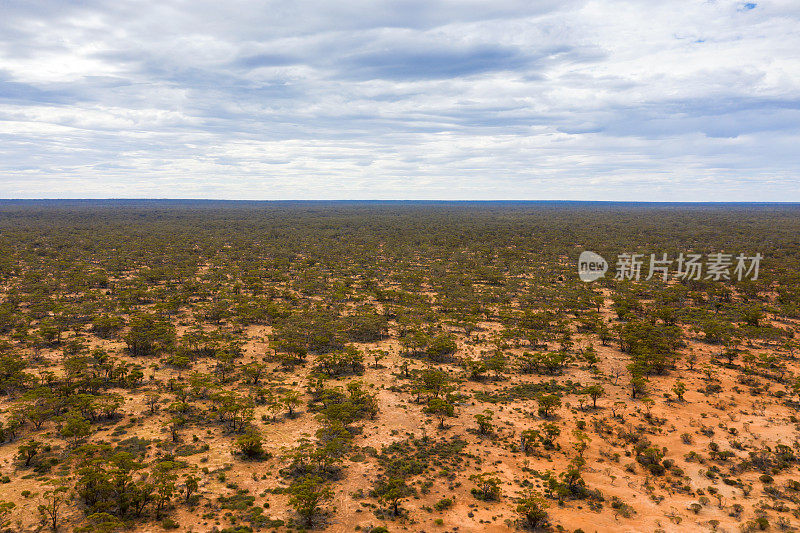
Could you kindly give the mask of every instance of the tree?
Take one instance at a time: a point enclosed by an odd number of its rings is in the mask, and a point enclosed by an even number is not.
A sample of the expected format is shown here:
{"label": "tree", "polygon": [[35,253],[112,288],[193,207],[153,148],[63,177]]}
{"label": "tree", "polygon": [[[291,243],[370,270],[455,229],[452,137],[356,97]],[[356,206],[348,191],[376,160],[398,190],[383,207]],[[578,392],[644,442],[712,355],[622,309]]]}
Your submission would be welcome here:
{"label": "tree", "polygon": [[319,476],[311,475],[306,475],[292,484],[287,491],[290,493],[289,504],[300,516],[306,526],[312,526],[316,516],[320,511],[322,503],[333,498],[333,493],[329,487],[325,484]]}
{"label": "tree", "polygon": [[420,389],[428,393],[431,397],[436,398],[442,395],[450,381],[450,378],[448,374],[442,370],[429,368],[423,371],[420,376]]}
{"label": "tree", "polygon": [[620,411],[619,416],[622,417],[624,411],[627,406],[626,402],[622,401],[616,401],[612,404],[611,409],[612,413],[612,417],[617,417],[617,411]]}
{"label": "tree", "polygon": [[728,365],[732,366],[735,360],[739,355],[739,350],[733,347],[727,347],[723,352],[723,356],[728,360]]}
{"label": "tree", "polygon": [[4,353],[0,359],[0,393],[8,394],[13,391],[23,388],[32,377],[28,374],[23,371],[27,366],[27,362],[17,354],[11,353]]}
{"label": "tree", "polygon": [[263,447],[263,439],[257,430],[253,429],[247,433],[237,438],[234,445],[237,451],[247,459],[254,460],[259,460],[263,458],[265,454],[265,451]]}
{"label": "tree", "polygon": [[374,361],[374,368],[380,368],[380,361],[384,359],[384,358],[388,356],[388,352],[384,350],[380,350],[376,349],[377,350],[371,350],[368,352],[372,357]]}
{"label": "tree", "polygon": [[455,353],[457,349],[457,345],[453,337],[448,334],[443,333],[433,338],[430,342],[427,349],[427,354],[431,360],[438,362],[444,362],[447,358]]}
{"label": "tree", "polygon": [[481,381],[485,378],[485,374],[488,370],[487,365],[485,361],[481,359],[477,360],[467,359],[464,364],[466,368],[469,372],[469,379],[476,381]]}
{"label": "tree", "polygon": [[485,361],[486,369],[495,373],[495,378],[498,378],[502,372],[506,371],[507,361],[507,357],[499,350],[497,350],[484,360]]}
{"label": "tree", "polygon": [[99,337],[106,339],[114,337],[122,328],[124,324],[121,318],[117,316],[107,315],[101,315],[94,318],[92,324],[92,331]]}
{"label": "tree", "polygon": [[147,406],[148,404],[149,410],[149,414],[153,415],[157,412],[158,408],[158,404],[160,400],[160,394],[153,392],[148,392],[145,396],[145,402]]}
{"label": "tree", "polygon": [[539,406],[539,414],[544,418],[549,418],[553,414],[553,410],[561,406],[561,398],[555,394],[543,394],[536,399]]}
{"label": "tree", "polygon": [[283,399],[278,397],[273,396],[271,392],[268,392],[266,399],[266,403],[267,409],[271,414],[271,420],[276,422],[278,414],[282,411],[284,405]]}
{"label": "tree", "polygon": [[599,384],[595,384],[586,387],[583,391],[583,393],[588,395],[592,399],[593,403],[593,408],[596,408],[596,403],[598,398],[602,396],[605,392],[603,387]]}
{"label": "tree", "polygon": [[681,381],[677,381],[672,388],[673,393],[675,394],[679,401],[684,401],[684,395],[687,389],[686,384]]}
{"label": "tree", "polygon": [[758,327],[761,321],[764,317],[764,312],[756,305],[743,309],[741,316],[743,321],[748,325],[754,327]]}
{"label": "tree", "polygon": [[38,506],[38,510],[43,520],[51,529],[54,533],[58,531],[58,527],[60,523],[62,508],[67,499],[68,488],[64,486],[59,487],[46,491],[43,495],[43,503]]}
{"label": "tree", "polygon": [[46,318],[41,321],[39,328],[39,334],[44,341],[52,345],[56,345],[61,343],[61,337],[64,331],[64,327],[60,320],[55,320],[51,318]]}
{"label": "tree", "polygon": [[631,398],[635,399],[646,391],[647,379],[642,375],[643,374],[635,369],[632,372],[630,380],[631,394]]}
{"label": "tree", "polygon": [[641,402],[645,405],[646,411],[646,417],[649,418],[651,414],[651,410],[654,405],[655,405],[655,401],[651,398],[642,398]]}
{"label": "tree", "polygon": [[242,372],[248,381],[253,385],[257,385],[266,370],[266,365],[256,362],[252,362],[247,364],[242,367]]}
{"label": "tree", "polygon": [[60,432],[61,436],[68,440],[72,447],[76,447],[78,443],[90,434],[91,430],[89,422],[78,413],[72,412],[67,415]]}
{"label": "tree", "polygon": [[476,484],[476,488],[472,489],[472,494],[478,499],[486,501],[494,501],[499,499],[501,494],[500,487],[501,481],[497,476],[497,472],[485,472],[480,474],[474,474],[469,477],[469,480]]}
{"label": "tree", "polygon": [[478,425],[478,430],[481,435],[485,435],[490,434],[493,430],[493,426],[492,422],[493,416],[493,412],[489,409],[485,409],[483,413],[474,415],[474,417]]}
{"label": "tree", "polygon": [[706,342],[716,344],[725,342],[731,337],[732,326],[714,319],[710,319],[701,324],[701,329],[705,335]]}
{"label": "tree", "polygon": [[538,493],[532,489],[528,489],[517,501],[516,511],[525,521],[527,526],[531,528],[535,528],[547,519],[547,513],[545,510],[547,506],[546,500]]}
{"label": "tree", "polygon": [[24,466],[29,467],[32,460],[39,452],[42,444],[34,439],[30,439],[27,443],[20,445],[18,449],[18,455],[24,462]]}
{"label": "tree", "polygon": [[110,394],[104,394],[95,397],[94,406],[105,418],[109,419],[113,417],[117,411],[124,403],[124,397],[118,393],[112,393]]}
{"label": "tree", "polygon": [[301,404],[301,400],[300,393],[296,391],[288,391],[283,394],[282,399],[282,403],[287,409],[289,418],[293,418],[295,413],[294,414],[294,409]]}
{"label": "tree", "polygon": [[444,430],[445,426],[444,422],[445,418],[454,416],[455,409],[452,403],[442,398],[431,398],[428,402],[425,412],[439,418],[439,428]]}
{"label": "tree", "polygon": [[174,416],[167,421],[163,424],[170,432],[172,442],[180,442],[180,430],[186,422],[185,418],[181,416]]}
{"label": "tree", "polygon": [[585,460],[580,457],[574,457],[570,464],[566,470],[560,474],[560,477],[568,494],[575,494],[579,487],[585,485],[584,481],[581,474],[581,469],[585,464]]}
{"label": "tree", "polygon": [[87,515],[88,526],[74,529],[74,533],[114,533],[124,526],[124,524],[121,520],[109,513],[103,512],[100,512]]}
{"label": "tree", "polygon": [[540,432],[535,429],[528,429],[521,432],[520,442],[523,452],[527,454],[537,446],[540,439]]}
{"label": "tree", "polygon": [[541,428],[543,432],[542,444],[548,449],[553,449],[556,447],[555,440],[560,434],[561,430],[559,426],[553,422],[548,422],[543,424]]}
{"label": "tree", "polygon": [[599,361],[598,353],[594,347],[591,345],[583,350],[583,358],[588,365],[590,369],[594,369]]}
{"label": "tree", "polygon": [[694,351],[690,351],[686,356],[686,358],[687,368],[691,371],[693,371],[694,367],[697,363],[697,355]]}
{"label": "tree", "polygon": [[153,468],[153,482],[155,486],[154,495],[156,510],[156,519],[161,519],[161,513],[169,502],[175,490],[175,482],[177,475],[172,471],[178,466],[176,462],[169,461],[161,461]]}
{"label": "tree", "polygon": [[576,440],[573,444],[573,448],[575,449],[579,456],[582,460],[585,451],[588,447],[588,443],[592,440],[585,432],[579,429],[575,429],[572,433]]}
{"label": "tree", "polygon": [[414,489],[407,484],[405,480],[396,477],[392,477],[386,480],[380,480],[375,489],[375,493],[380,500],[391,507],[393,516],[397,516],[400,511],[400,504],[402,501],[415,493]]}
{"label": "tree", "polygon": [[170,322],[152,314],[144,314],[132,318],[130,322],[130,330],[123,338],[133,356],[144,356],[155,355],[174,345],[176,337],[174,326]]}
{"label": "tree", "polygon": [[408,361],[402,361],[400,368],[403,377],[407,379],[410,377],[409,365]]}
{"label": "tree", "polygon": [[613,337],[611,330],[608,325],[604,322],[600,322],[597,329],[597,333],[603,347],[604,346],[608,346],[611,341],[612,341]]}
{"label": "tree", "polygon": [[[800,345],[797,340],[788,339],[783,343],[782,348],[788,351],[790,360],[795,358],[795,351]],[[793,335],[793,331],[789,330],[790,334]]]}
{"label": "tree", "polygon": [[49,370],[42,370],[41,374],[42,386],[26,391],[22,396],[22,411],[26,418],[33,423],[36,430],[40,429],[45,422],[55,415],[62,405],[61,398],[57,398],[56,394],[53,389],[53,385],[55,381],[55,375]]}
{"label": "tree", "polygon": [[186,502],[190,502],[192,496],[199,488],[199,484],[200,478],[192,475],[187,475],[183,486]]}

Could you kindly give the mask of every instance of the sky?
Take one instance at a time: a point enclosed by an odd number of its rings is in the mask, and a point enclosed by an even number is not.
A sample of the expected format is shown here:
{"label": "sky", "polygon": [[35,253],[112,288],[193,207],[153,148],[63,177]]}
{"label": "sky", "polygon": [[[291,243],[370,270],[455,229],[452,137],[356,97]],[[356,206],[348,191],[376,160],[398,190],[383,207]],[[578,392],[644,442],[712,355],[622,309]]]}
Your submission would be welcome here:
{"label": "sky", "polygon": [[263,200],[299,199],[580,200],[675,201],[800,201],[800,1],[743,2],[722,0],[696,1],[463,0],[211,1],[0,0],[0,198],[206,198]]}

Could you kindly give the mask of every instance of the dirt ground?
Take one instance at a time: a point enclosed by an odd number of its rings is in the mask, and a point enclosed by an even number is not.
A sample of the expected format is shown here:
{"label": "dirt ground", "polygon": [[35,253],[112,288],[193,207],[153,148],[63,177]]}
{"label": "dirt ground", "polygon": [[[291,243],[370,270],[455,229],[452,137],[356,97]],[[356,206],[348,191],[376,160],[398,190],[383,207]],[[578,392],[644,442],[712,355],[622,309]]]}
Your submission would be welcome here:
{"label": "dirt ground", "polygon": [[[754,391],[738,382],[739,368],[714,365],[711,379],[702,369],[720,349],[691,336],[682,352],[698,354],[692,369],[683,361],[665,376],[653,376],[647,386],[651,405],[631,398],[625,369],[629,357],[614,346],[603,346],[594,335],[576,333],[576,348],[594,345],[600,357],[597,372],[575,363],[555,378],[515,374],[480,382],[464,381],[459,390],[468,396],[442,431],[410,393],[400,390],[399,368],[407,360],[412,368],[423,368],[424,362],[403,357],[397,338],[357,346],[363,350],[381,349],[389,353],[377,369],[368,358],[363,380],[367,389],[377,395],[380,411],[376,419],[366,421],[354,446],[380,448],[409,436],[460,437],[468,442],[467,451],[481,458],[481,471],[495,470],[502,481],[502,495],[496,503],[477,500],[471,493],[470,475],[478,472],[474,460],[451,481],[434,477],[430,489],[401,503],[405,513],[394,520],[373,514],[378,502],[367,495],[381,471],[374,457],[352,454],[336,487],[325,529],[332,533],[364,531],[383,524],[389,531],[430,532],[495,532],[519,530],[515,500],[526,480],[542,490],[545,484],[530,472],[564,472],[573,456],[571,431],[584,420],[590,440],[585,456],[584,479],[588,488],[600,490],[605,501],[601,509],[593,510],[585,500],[565,500],[562,506],[552,499],[547,510],[551,530],[593,532],[648,532],[739,531],[747,521],[765,514],[773,525],[782,517],[786,524],[798,524],[786,505],[782,507],[764,493],[765,484],[754,469],[736,475],[736,485],[722,483],[723,475],[707,476],[713,464],[722,471],[754,450],[784,444],[797,450],[799,426],[792,419],[794,410],[773,393],[785,387],[772,386],[768,393]],[[208,450],[186,456],[187,472],[206,472],[200,484],[201,504],[194,508],[177,504],[170,514],[181,532],[204,533],[222,529],[237,521],[234,515],[216,507],[216,497],[245,489],[271,518],[287,520],[294,516],[285,495],[264,492],[287,484],[279,473],[286,452],[319,427],[314,415],[301,406],[293,419],[281,414],[274,420],[265,406],[257,406],[254,419],[272,458],[261,462],[243,461],[232,454],[232,437],[216,425],[181,429],[181,442],[206,444]],[[578,396],[566,394],[554,420],[562,429],[557,449],[541,456],[526,455],[515,448],[523,431],[541,425],[533,398],[489,403],[476,400],[475,393],[491,393],[519,384],[549,380],[604,384],[605,392],[593,410],[587,401],[581,409]],[[135,436],[150,441],[148,460],[165,455],[157,441],[170,441],[166,412],[149,415],[144,395],[177,375],[178,371],[157,362],[137,389],[117,389],[126,398],[118,419],[103,424],[90,441],[117,441]],[[10,526],[13,531],[39,531],[38,498],[46,487],[15,458],[21,439],[0,446],[0,466],[10,480],[0,486],[0,499],[16,503]],[[591,428],[602,418],[614,427],[642,428],[653,445],[663,449],[684,474],[649,475],[635,460],[630,448],[614,434],[600,435]],[[269,370],[263,380],[305,393],[306,378],[314,359],[288,373],[270,359],[269,327],[253,326],[246,330],[245,360],[266,361]],[[462,336],[457,355],[469,358],[481,352],[498,325],[486,322],[469,340]],[[478,436],[474,416],[489,408],[494,412],[495,431],[493,436]],[[48,421],[37,435],[64,450],[68,444],[57,436],[55,425]],[[65,512],[63,531],[70,531],[83,517],[77,505],[68,505]],[[92,339],[93,344],[127,359],[122,342]],[[725,462],[712,461],[708,453],[711,442],[734,455]],[[782,488],[796,473],[796,466],[776,474],[770,485]],[[686,384],[685,401],[664,397],[679,380]],[[165,531],[158,521],[135,524],[131,532]],[[614,496],[633,509],[627,518],[609,505]],[[444,497],[454,499],[454,506],[438,512],[432,506]],[[45,353],[38,369],[49,368],[59,354]],[[464,375],[462,367],[438,365],[455,377]],[[711,380],[721,387],[715,394],[701,392]],[[697,452],[704,461],[688,460],[689,452]],[[511,347],[506,351],[514,356],[526,349]],[[734,504],[743,506],[737,514],[732,511]],[[678,485],[689,486],[688,491],[675,490]]]}

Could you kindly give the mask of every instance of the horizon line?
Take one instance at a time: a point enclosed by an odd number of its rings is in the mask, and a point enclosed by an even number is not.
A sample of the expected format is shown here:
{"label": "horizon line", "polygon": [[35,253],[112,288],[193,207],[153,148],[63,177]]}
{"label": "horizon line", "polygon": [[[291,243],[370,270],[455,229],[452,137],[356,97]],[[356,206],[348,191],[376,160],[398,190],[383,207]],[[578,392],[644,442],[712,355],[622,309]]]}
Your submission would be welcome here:
{"label": "horizon line", "polygon": [[800,201],[748,201],[682,200],[579,200],[557,199],[494,199],[488,200],[440,199],[340,199],[243,199],[207,198],[135,197],[123,198],[105,197],[107,198],[0,198],[0,202],[128,202],[143,201],[166,202],[170,201],[181,202],[219,202],[242,203],[317,203],[321,202],[334,203],[594,203],[661,204],[716,204],[763,205],[767,204],[784,205],[800,205]]}

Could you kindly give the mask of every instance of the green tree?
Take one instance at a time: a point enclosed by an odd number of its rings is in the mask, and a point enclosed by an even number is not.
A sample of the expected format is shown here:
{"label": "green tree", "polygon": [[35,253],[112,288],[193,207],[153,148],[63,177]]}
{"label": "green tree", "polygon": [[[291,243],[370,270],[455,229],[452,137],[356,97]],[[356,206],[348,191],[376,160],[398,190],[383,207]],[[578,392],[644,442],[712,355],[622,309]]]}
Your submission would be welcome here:
{"label": "green tree", "polygon": [[544,394],[537,397],[537,402],[539,406],[539,414],[544,418],[550,418],[552,415],[554,410],[561,406],[561,398],[555,394]]}
{"label": "green tree", "polygon": [[388,352],[384,350],[375,349],[377,350],[371,350],[367,353],[373,358],[374,362],[374,368],[380,368],[380,361],[388,356]]}
{"label": "green tree", "polygon": [[478,474],[473,474],[468,478],[477,486],[472,490],[472,494],[478,499],[486,501],[494,501],[499,499],[501,495],[500,485],[501,481],[497,476],[497,472],[485,472]]}
{"label": "green tree", "polygon": [[282,395],[281,401],[288,411],[289,418],[294,418],[295,413],[294,411],[301,403],[301,396],[299,392],[295,391],[287,391]]}
{"label": "green tree", "polygon": [[742,310],[741,315],[743,321],[748,325],[754,327],[758,327],[760,323],[764,318],[764,313],[761,308],[757,305],[753,305]]}
{"label": "green tree", "polygon": [[265,451],[263,447],[263,439],[258,431],[254,429],[237,438],[234,445],[238,452],[247,459],[256,460],[262,459],[265,455]]}
{"label": "green tree", "polygon": [[192,498],[192,495],[198,491],[200,478],[196,476],[191,475],[187,475],[184,482],[183,489],[185,494],[185,498],[186,502],[190,502]]}
{"label": "green tree", "polygon": [[94,318],[92,324],[92,331],[99,337],[105,339],[113,338],[123,327],[125,325],[120,317],[104,314],[106,315],[100,315]]}
{"label": "green tree", "polygon": [[[28,366],[26,361],[16,353],[4,353],[0,358],[0,393],[7,394],[25,388],[32,377],[24,371]],[[0,346],[0,351],[4,351]]]}
{"label": "green tree", "polygon": [[597,400],[605,393],[604,388],[599,384],[593,384],[583,389],[583,393],[588,395],[592,400],[593,404],[593,408],[596,408],[596,404]]}
{"label": "green tree", "polygon": [[583,459],[584,453],[588,447],[588,443],[592,440],[585,432],[579,429],[575,429],[572,433],[576,440],[573,444],[573,447],[578,455],[579,458]]}
{"label": "green tree", "polygon": [[163,461],[156,464],[153,469],[154,499],[155,505],[156,519],[160,519],[162,512],[170,501],[172,496],[175,492],[177,475],[174,473],[177,463],[170,461]]}
{"label": "green tree", "polygon": [[490,409],[485,409],[483,413],[473,415],[478,425],[478,432],[482,435],[487,435],[493,432],[493,426],[492,422],[494,413]]}
{"label": "green tree", "polygon": [[32,460],[39,452],[41,448],[42,444],[34,439],[30,439],[27,443],[20,445],[18,449],[18,455],[24,462],[24,466],[29,467]]}
{"label": "green tree", "polygon": [[438,362],[443,362],[456,352],[457,346],[455,339],[448,334],[443,333],[433,338],[430,342],[427,349],[427,354],[431,360]]}
{"label": "green tree", "polygon": [[381,502],[385,503],[391,507],[393,516],[397,516],[400,511],[400,505],[403,500],[411,496],[415,493],[414,489],[407,484],[405,480],[395,477],[384,480],[380,480],[375,488],[375,493]]}
{"label": "green tree", "polygon": [[289,504],[298,514],[301,518],[305,526],[313,526],[315,517],[320,513],[322,504],[333,497],[333,492],[323,481],[319,476],[310,475],[306,475],[292,484],[287,491],[290,493]]}
{"label": "green tree", "polygon": [[547,502],[540,494],[530,488],[517,501],[516,511],[524,520],[527,526],[531,528],[536,528],[546,520],[547,516],[546,507],[547,509]]}
{"label": "green tree", "polygon": [[421,390],[428,393],[433,398],[438,398],[446,391],[451,380],[450,376],[442,370],[429,368],[421,372],[419,385]]}
{"label": "green tree", "polygon": [[684,395],[687,390],[686,384],[681,381],[677,381],[672,388],[673,393],[675,394],[679,401],[684,401]]}
{"label": "green tree", "polygon": [[146,356],[155,355],[173,346],[176,339],[175,328],[169,321],[152,314],[142,314],[131,319],[129,331],[123,338],[133,356]]}
{"label": "green tree", "polygon": [[74,412],[70,412],[66,416],[60,431],[61,436],[68,440],[71,446],[74,447],[81,441],[91,433],[91,427],[88,421],[78,413]]}
{"label": "green tree", "polygon": [[739,355],[739,350],[733,347],[727,347],[723,352],[722,356],[726,358],[728,362],[728,365],[733,365],[735,360]]}
{"label": "green tree", "polygon": [[38,506],[38,510],[43,520],[51,529],[54,533],[58,531],[58,527],[61,520],[63,507],[67,500],[68,496],[68,489],[64,486],[60,486],[51,490],[45,491],[42,497],[42,503]]}
{"label": "green tree", "polygon": [[450,402],[441,398],[430,398],[425,409],[425,412],[439,418],[439,428],[444,430],[445,426],[444,422],[447,417],[454,417],[455,410],[454,405]]}
{"label": "green tree", "polygon": [[647,389],[647,379],[641,366],[634,363],[628,366],[631,375],[629,384],[631,388],[631,398],[635,399],[645,393]]}
{"label": "green tree", "polygon": [[540,440],[540,432],[535,429],[529,429],[522,431],[520,437],[520,444],[523,452],[527,454],[531,452],[538,444]]}
{"label": "green tree", "polygon": [[242,367],[242,372],[246,379],[253,385],[257,385],[259,381],[262,377],[266,371],[266,367],[264,364],[256,362],[252,362],[247,364]]}
{"label": "green tree", "polygon": [[497,378],[506,370],[507,364],[507,357],[499,350],[497,350],[484,360],[485,361],[486,369],[495,373],[495,378]]}
{"label": "green tree", "polygon": [[583,350],[583,358],[588,365],[590,369],[594,369],[599,361],[597,350],[593,346],[589,346]]}
{"label": "green tree", "polygon": [[161,398],[159,394],[155,392],[149,392],[145,394],[145,404],[148,406],[150,415],[154,415],[158,410],[158,404]]}

